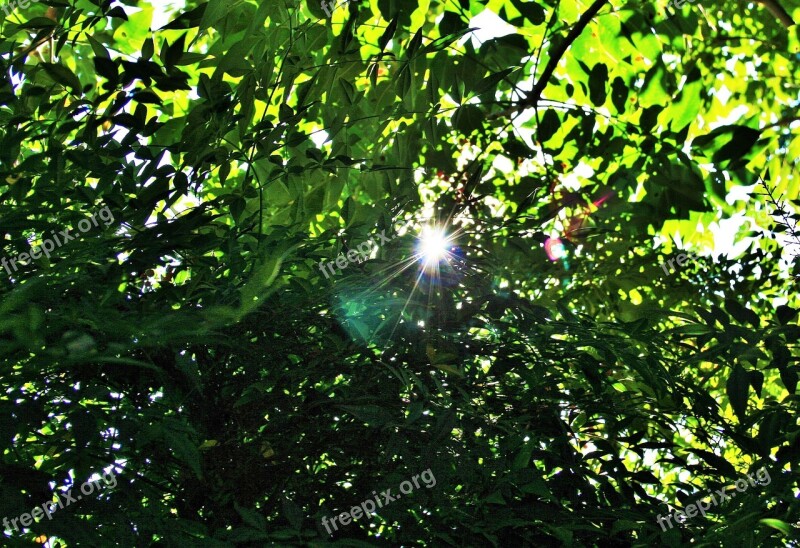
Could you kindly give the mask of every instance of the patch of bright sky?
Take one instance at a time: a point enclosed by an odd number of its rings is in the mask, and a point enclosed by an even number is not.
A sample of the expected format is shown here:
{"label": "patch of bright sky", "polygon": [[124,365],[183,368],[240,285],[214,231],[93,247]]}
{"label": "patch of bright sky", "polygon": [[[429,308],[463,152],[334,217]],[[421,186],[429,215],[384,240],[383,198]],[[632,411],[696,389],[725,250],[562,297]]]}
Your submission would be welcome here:
{"label": "patch of bright sky", "polygon": [[473,47],[477,50],[486,41],[503,36],[516,33],[516,28],[503,20],[491,10],[486,9],[477,15],[471,18],[469,22],[469,27],[476,29],[461,39],[460,43],[462,44],[471,39]]}
{"label": "patch of bright sky", "polygon": [[175,14],[185,7],[185,0],[150,0],[149,4],[154,7],[151,29],[158,29],[166,25],[174,18]]}

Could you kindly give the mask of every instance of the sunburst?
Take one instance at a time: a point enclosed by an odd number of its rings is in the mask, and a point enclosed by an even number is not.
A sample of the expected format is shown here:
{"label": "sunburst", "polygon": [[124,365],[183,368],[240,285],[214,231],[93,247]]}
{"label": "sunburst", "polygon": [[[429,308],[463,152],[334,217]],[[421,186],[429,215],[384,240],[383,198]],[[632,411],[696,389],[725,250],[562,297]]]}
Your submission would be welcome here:
{"label": "sunburst", "polygon": [[423,229],[418,239],[416,259],[421,262],[421,267],[430,272],[436,270],[443,260],[449,260],[452,255],[453,242],[451,237],[449,237],[443,228],[435,226],[428,226]]}

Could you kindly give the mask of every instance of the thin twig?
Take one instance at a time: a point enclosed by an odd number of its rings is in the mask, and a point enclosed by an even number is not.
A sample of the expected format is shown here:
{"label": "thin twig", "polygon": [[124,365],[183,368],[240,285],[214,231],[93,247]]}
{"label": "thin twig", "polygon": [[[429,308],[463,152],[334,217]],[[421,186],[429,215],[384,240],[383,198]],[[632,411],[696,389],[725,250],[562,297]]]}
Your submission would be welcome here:
{"label": "thin twig", "polygon": [[[766,183],[763,178],[760,178],[760,182],[766,191],[766,195],[770,204],[776,208],[776,211],[771,214],[773,216],[778,216],[782,221],[787,230],[796,243],[792,245],[800,245],[800,235],[798,235],[797,223],[790,222],[786,208],[786,203],[775,198],[770,187]],[[793,257],[797,257],[796,253]]]}
{"label": "thin twig", "polygon": [[800,116],[791,116],[783,118],[772,124],[770,124],[761,129],[762,132],[767,129],[770,129],[776,127],[783,127],[787,126],[796,121],[800,121]]}

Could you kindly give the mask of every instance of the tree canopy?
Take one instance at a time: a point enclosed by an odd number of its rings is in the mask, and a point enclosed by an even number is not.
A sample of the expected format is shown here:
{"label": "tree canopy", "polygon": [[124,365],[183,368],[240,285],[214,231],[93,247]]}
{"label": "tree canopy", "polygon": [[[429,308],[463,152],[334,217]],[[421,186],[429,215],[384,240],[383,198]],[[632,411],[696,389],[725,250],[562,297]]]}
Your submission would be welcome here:
{"label": "tree canopy", "polygon": [[[4,526],[3,546],[97,546],[599,546],[795,546],[800,538],[798,382],[798,207],[800,0],[629,3],[617,0],[348,0],[317,3],[313,0],[7,0],[0,15],[0,372],[0,516],[23,519]],[[323,522],[425,472],[436,479],[331,532]],[[50,515],[31,512],[105,473],[117,478]]]}

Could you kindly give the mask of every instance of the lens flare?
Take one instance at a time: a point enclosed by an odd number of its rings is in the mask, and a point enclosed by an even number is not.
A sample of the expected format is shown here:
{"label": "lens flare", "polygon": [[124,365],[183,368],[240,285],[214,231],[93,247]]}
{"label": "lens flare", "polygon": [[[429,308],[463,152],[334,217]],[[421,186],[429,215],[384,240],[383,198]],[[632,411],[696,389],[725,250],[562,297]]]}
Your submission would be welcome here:
{"label": "lens flare", "polygon": [[423,263],[427,266],[433,266],[437,264],[446,257],[449,250],[449,243],[447,238],[442,230],[433,228],[426,228],[423,232],[419,240],[419,249]]}
{"label": "lens flare", "polygon": [[562,241],[558,238],[548,238],[544,245],[545,251],[550,261],[554,261],[558,260],[562,258],[566,255],[566,250],[564,245]]}

